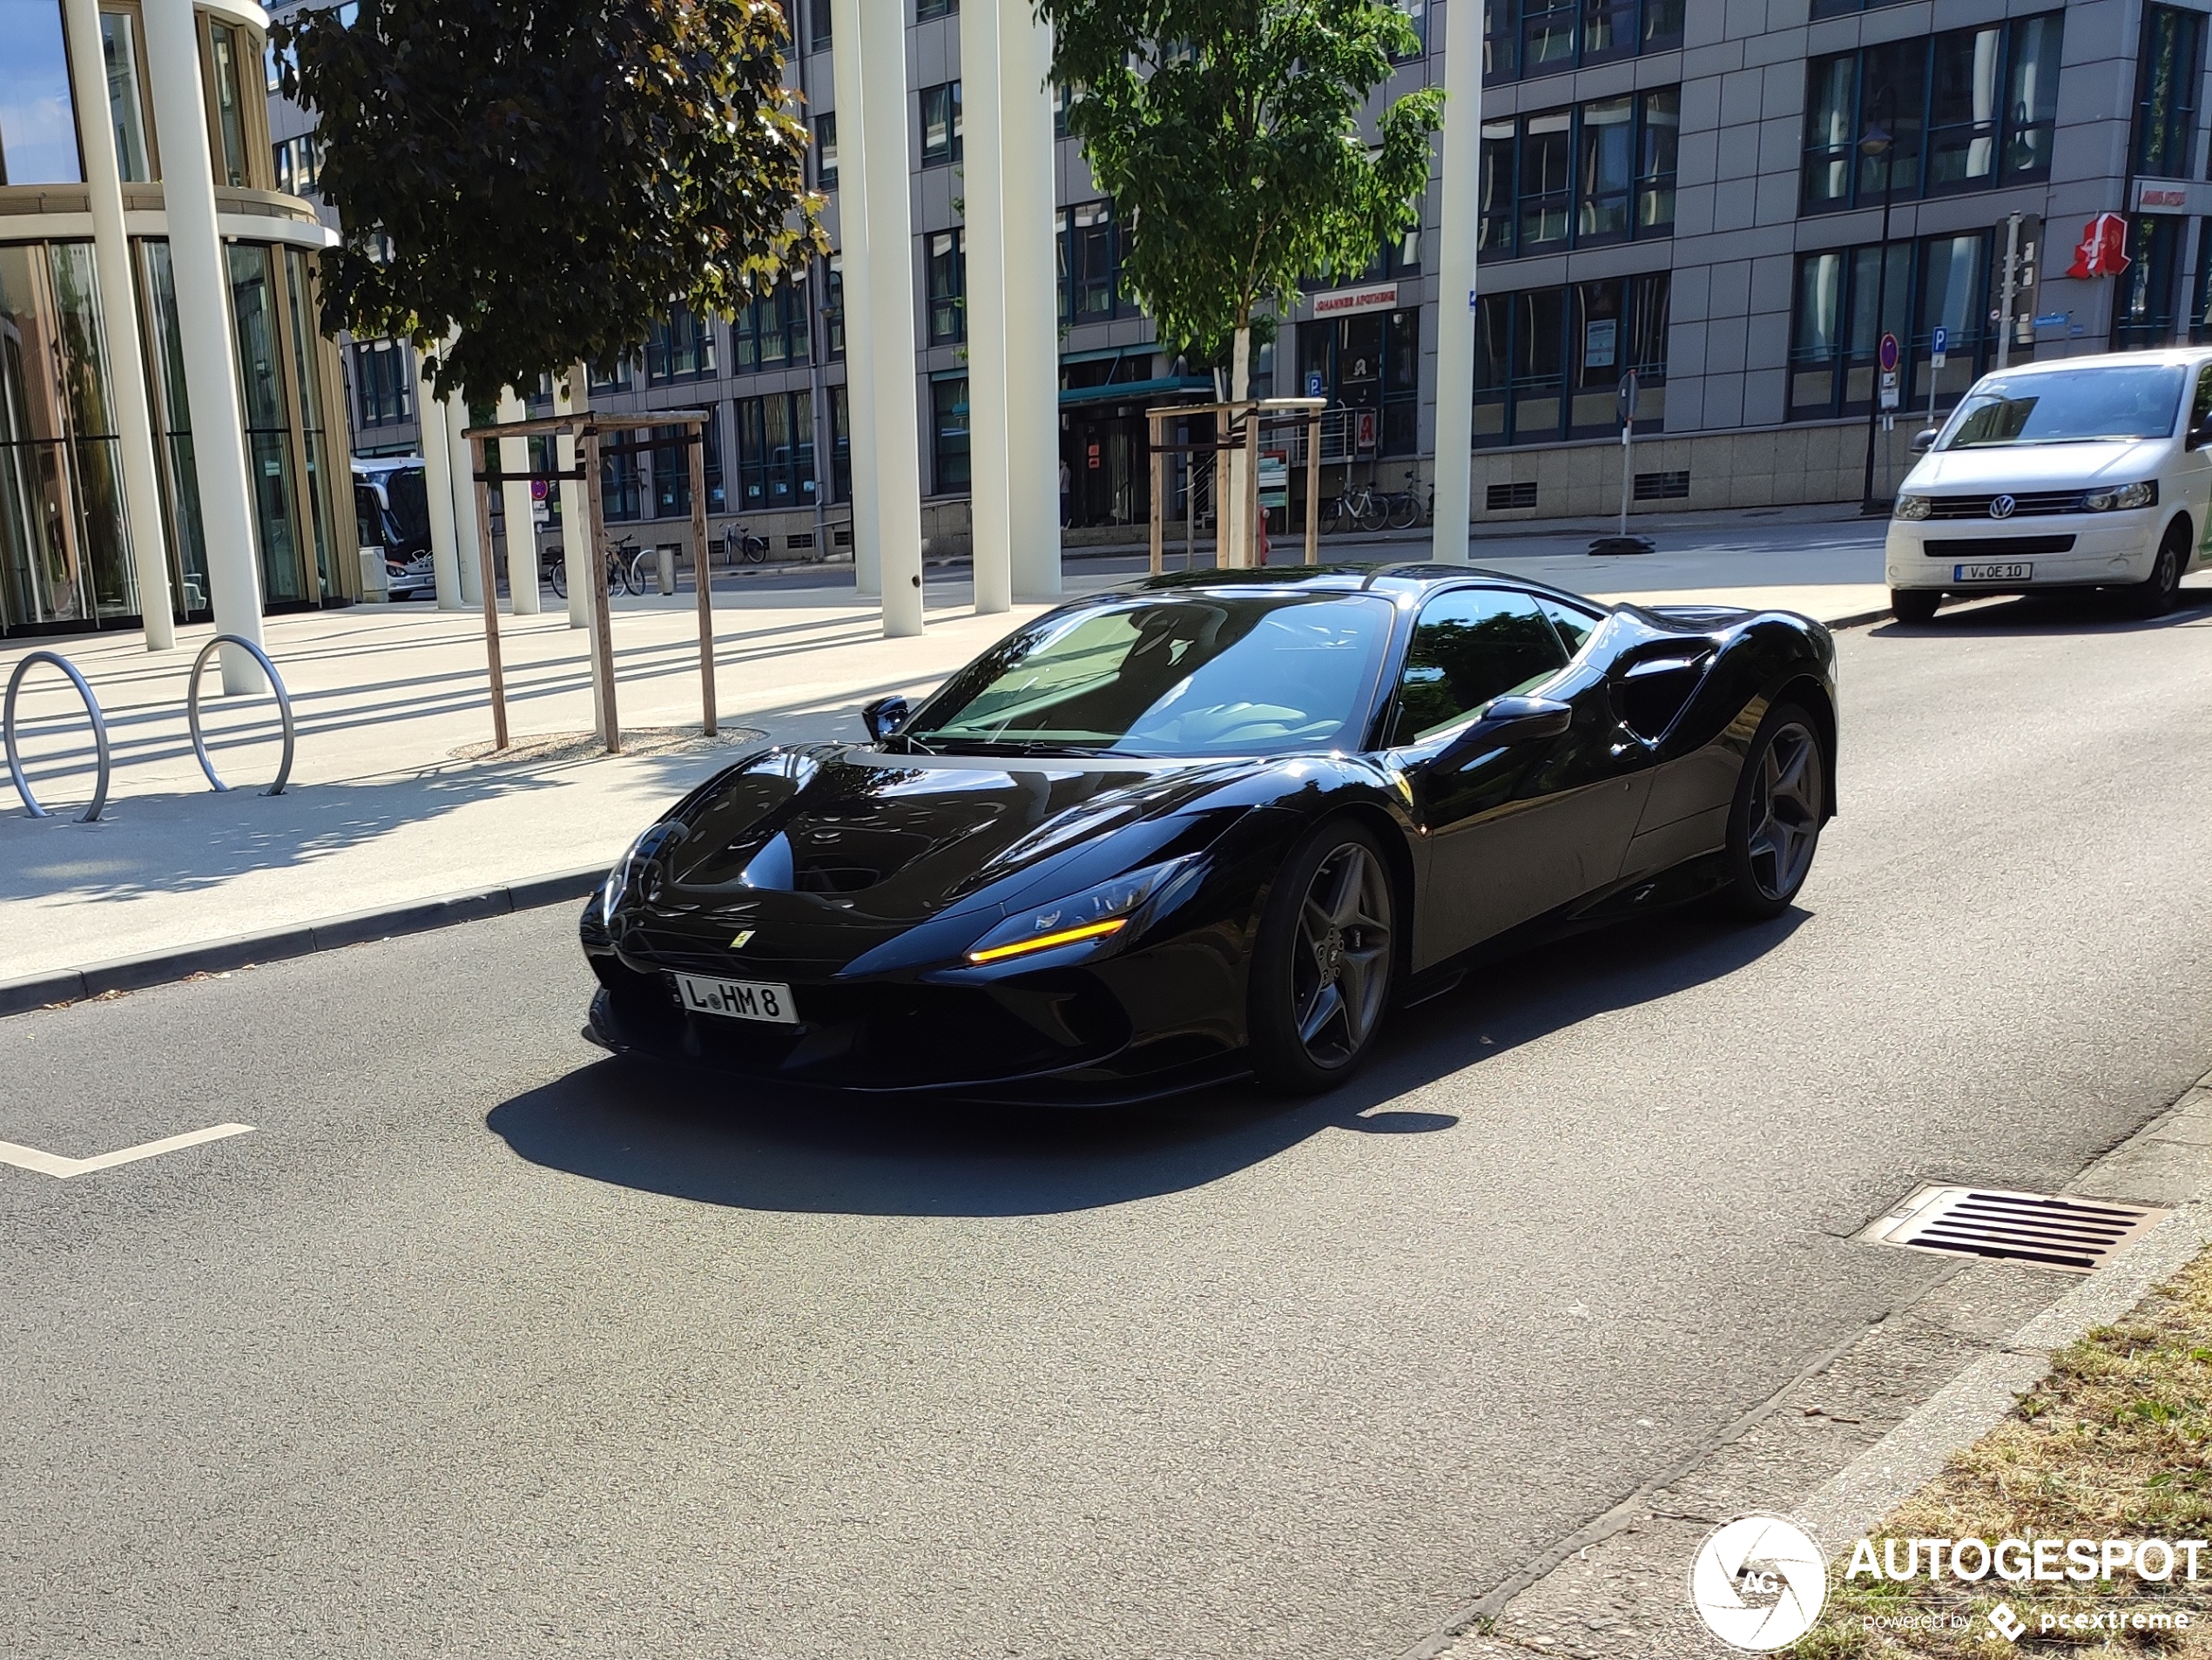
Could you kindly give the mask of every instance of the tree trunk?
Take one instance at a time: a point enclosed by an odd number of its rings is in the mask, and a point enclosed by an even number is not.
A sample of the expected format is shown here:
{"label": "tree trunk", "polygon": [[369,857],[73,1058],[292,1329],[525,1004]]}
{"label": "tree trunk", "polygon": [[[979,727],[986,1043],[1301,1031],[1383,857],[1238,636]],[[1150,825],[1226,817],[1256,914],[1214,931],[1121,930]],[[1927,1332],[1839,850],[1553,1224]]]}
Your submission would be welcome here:
{"label": "tree trunk", "polygon": [[[1217,467],[1217,521],[1219,530],[1217,564],[1226,568],[1250,568],[1257,563],[1254,528],[1246,507],[1249,490],[1247,474],[1248,460],[1244,447],[1241,444],[1224,454],[1226,467]],[[1251,396],[1251,328],[1247,325],[1236,330],[1231,368],[1231,402],[1241,405]]]}

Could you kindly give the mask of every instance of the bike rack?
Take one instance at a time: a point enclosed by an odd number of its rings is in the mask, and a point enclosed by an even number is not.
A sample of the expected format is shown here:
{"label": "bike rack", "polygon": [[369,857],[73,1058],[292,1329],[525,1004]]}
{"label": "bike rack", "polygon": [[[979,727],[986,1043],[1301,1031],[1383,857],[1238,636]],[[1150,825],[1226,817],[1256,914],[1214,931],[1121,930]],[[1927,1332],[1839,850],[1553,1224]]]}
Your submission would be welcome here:
{"label": "bike rack", "polygon": [[108,793],[111,773],[111,753],[109,739],[99,705],[87,681],[76,667],[57,653],[43,650],[30,652],[19,661],[10,678],[5,692],[3,712],[0,712],[0,737],[4,739],[5,753],[10,777],[31,818],[44,819],[53,815],[36,800],[24,774],[19,753],[17,732],[17,716],[20,689],[29,670],[41,661],[59,668],[75,685],[85,705],[91,722],[98,748],[98,776],[94,797],[79,822],[91,823],[99,820]]}
{"label": "bike rack", "polygon": [[[206,746],[199,712],[199,692],[203,670],[218,648],[226,644],[239,646],[251,654],[267,674],[278,703],[283,730],[283,753],[275,781],[263,794],[271,798],[282,794],[286,787],[294,757],[295,727],[293,711],[282,678],[262,648],[250,640],[234,635],[218,635],[207,642],[196,658],[190,675],[187,706],[189,732],[199,762],[215,793],[230,793],[231,787],[222,781],[212,762]],[[12,690],[10,708],[12,712]]]}

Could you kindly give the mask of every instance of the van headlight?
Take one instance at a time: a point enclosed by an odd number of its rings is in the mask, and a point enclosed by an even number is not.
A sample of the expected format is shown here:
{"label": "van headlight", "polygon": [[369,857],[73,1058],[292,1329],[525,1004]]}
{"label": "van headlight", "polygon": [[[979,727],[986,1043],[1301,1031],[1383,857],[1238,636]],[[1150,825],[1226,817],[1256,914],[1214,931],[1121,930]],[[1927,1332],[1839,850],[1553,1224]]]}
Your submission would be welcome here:
{"label": "van headlight", "polygon": [[1893,508],[1893,517],[1899,520],[1916,521],[1930,518],[1932,509],[1932,499],[1925,496],[1909,495],[1899,495]]}
{"label": "van headlight", "polygon": [[2133,509],[2155,506],[2160,499],[2156,481],[2146,480],[2112,489],[2095,489],[2086,493],[2083,498],[2083,506],[2086,510],[2095,512]]}
{"label": "van headlight", "polygon": [[1140,869],[1059,901],[1020,911],[980,938],[964,955],[968,964],[981,966],[1070,945],[1104,939],[1122,932],[1137,920],[1138,914],[1182,886],[1180,879],[1197,869],[1197,855],[1191,854]]}

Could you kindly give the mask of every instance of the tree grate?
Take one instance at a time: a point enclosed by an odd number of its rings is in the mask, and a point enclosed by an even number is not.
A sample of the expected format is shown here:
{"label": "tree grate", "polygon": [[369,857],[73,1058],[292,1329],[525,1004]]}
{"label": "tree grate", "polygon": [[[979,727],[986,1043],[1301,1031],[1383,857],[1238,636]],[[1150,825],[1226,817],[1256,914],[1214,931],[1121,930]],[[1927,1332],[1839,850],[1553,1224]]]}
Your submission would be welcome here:
{"label": "tree grate", "polygon": [[2089,1273],[2120,1253],[2136,1236],[2171,1214],[2164,1210],[2100,1199],[1967,1187],[1932,1185],[1921,1188],[1859,1236],[1865,1240],[1942,1254],[2024,1263],[2080,1274]]}

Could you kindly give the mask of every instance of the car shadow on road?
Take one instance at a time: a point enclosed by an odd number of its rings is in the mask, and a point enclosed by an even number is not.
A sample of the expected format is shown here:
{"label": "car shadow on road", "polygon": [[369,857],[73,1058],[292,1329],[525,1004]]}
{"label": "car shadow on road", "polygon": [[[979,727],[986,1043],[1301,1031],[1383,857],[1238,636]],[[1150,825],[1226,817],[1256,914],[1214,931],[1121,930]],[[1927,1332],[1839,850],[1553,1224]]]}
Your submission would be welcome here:
{"label": "car shadow on road", "polygon": [[1946,605],[1930,623],[1910,624],[1892,619],[1868,631],[1872,638],[1889,639],[1940,639],[1946,637],[2013,638],[2079,632],[2134,633],[2157,631],[2212,621],[2212,587],[2184,587],[2174,609],[2160,617],[2146,617],[2131,615],[2123,595],[2104,590],[2053,590],[1962,605]]}
{"label": "car shadow on road", "polygon": [[1735,928],[1692,912],[1639,921],[1554,944],[1471,975],[1456,990],[1397,1016],[1369,1066],[1345,1088],[1315,1101],[1286,1101],[1249,1082],[1134,1107],[1077,1111],[995,1107],[921,1097],[855,1098],[711,1079],[637,1063],[605,1059],[501,1103],[486,1122],[523,1160],[610,1184],[717,1205],[774,1212],[989,1217],[1053,1214],[1109,1205],[1200,1187],[1257,1164],[1329,1130],[1415,1137],[1460,1129],[1458,1114],[1405,1098],[1495,1056],[1608,1010],[1657,1000],[1727,975],[1781,945],[1808,916],[1796,910],[1770,924]]}

